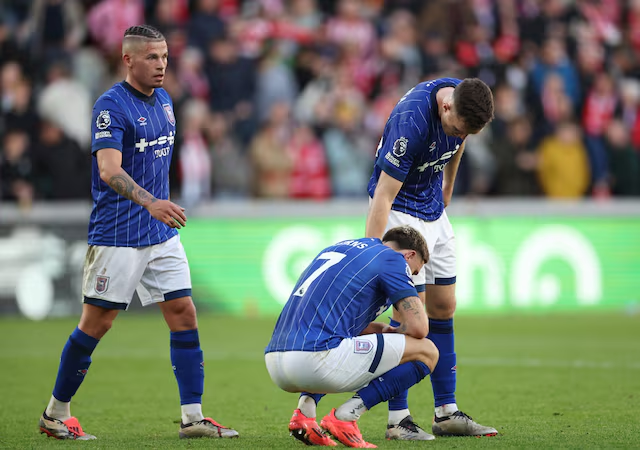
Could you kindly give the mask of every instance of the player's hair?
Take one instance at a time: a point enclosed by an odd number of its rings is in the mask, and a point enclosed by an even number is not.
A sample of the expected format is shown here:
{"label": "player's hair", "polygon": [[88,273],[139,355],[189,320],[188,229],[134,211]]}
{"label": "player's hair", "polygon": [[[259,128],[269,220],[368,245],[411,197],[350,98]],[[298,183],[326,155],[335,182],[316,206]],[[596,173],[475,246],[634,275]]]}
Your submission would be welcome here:
{"label": "player's hair", "polygon": [[453,94],[454,108],[457,114],[462,120],[470,133],[476,133],[494,118],[494,102],[492,93],[488,85],[478,78],[466,78],[455,89]]}
{"label": "player's hair", "polygon": [[130,27],[124,32],[124,38],[130,37],[134,37],[143,38],[149,40],[158,41],[162,41],[166,40],[164,36],[160,31],[153,27],[149,25],[144,24]]}
{"label": "player's hair", "polygon": [[382,239],[383,242],[394,242],[399,250],[415,250],[422,258],[425,263],[429,260],[429,253],[427,244],[423,236],[414,228],[407,225],[390,228],[384,235]]}

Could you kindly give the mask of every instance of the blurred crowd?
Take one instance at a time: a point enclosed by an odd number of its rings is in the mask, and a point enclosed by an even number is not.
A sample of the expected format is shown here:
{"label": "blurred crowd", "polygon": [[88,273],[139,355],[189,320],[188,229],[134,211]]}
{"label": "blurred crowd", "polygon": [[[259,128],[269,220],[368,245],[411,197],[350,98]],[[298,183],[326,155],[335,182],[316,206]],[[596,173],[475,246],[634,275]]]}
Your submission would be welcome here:
{"label": "blurred crowd", "polygon": [[142,22],[156,26],[167,38],[170,56],[165,88],[173,97],[179,130],[171,179],[173,194],[188,206],[209,199],[277,198],[316,199],[365,196],[376,148],[389,113],[399,98],[419,81],[445,76],[481,78],[493,88],[496,104],[495,120],[480,135],[470,136],[456,183],[456,195],[487,196],[610,197],[640,195],[640,0],[71,0],[2,0],[0,6],[0,199],[27,205],[42,199],[87,199],[89,195],[91,108],[97,96],[124,77],[119,44],[125,28]]}

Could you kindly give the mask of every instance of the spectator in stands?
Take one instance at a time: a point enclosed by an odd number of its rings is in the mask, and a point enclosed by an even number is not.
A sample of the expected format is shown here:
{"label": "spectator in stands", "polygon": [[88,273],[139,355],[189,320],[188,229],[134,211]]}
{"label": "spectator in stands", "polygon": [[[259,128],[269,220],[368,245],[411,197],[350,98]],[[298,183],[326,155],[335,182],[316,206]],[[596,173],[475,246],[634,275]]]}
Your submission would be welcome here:
{"label": "spectator in stands", "polygon": [[256,90],[256,71],[254,62],[246,58],[239,57],[236,43],[229,36],[212,41],[209,48],[209,58],[205,67],[210,89],[210,107],[213,112],[221,112],[227,115],[234,123],[234,129],[243,143],[248,142],[254,131],[254,122],[255,112],[253,102]]}
{"label": "spectator in stands", "polygon": [[374,140],[363,132],[361,125],[362,117],[364,113],[363,104],[354,98],[336,96],[336,100],[331,114],[333,121],[332,125],[324,134],[324,144],[330,169],[333,195],[339,197],[361,197],[366,190],[374,158],[376,144]]}
{"label": "spectator in stands", "polygon": [[325,150],[321,142],[317,139],[312,130],[307,126],[299,126],[294,129],[288,144],[288,148],[293,158],[293,165],[291,177],[290,197],[296,199],[310,199],[321,200],[329,198],[331,194],[331,182],[329,174],[329,168],[326,159]]}
{"label": "spectator in stands", "polygon": [[252,193],[252,171],[246,154],[237,140],[230,132],[229,121],[223,114],[213,113],[206,119],[205,131],[208,141],[212,164],[212,186],[213,196],[217,199],[237,199],[250,197]]}
{"label": "spectator in stands", "polygon": [[178,159],[180,170],[182,204],[188,208],[210,198],[211,192],[211,158],[204,134],[205,121],[207,120],[207,104],[200,100],[189,100],[184,106],[181,118],[183,130],[181,147]]}
{"label": "spectator in stands", "polygon": [[87,18],[88,27],[95,43],[109,57],[116,61],[120,60],[120,53],[122,36],[125,30],[130,27],[144,22],[144,0],[102,0],[88,11]]}
{"label": "spectator in stands", "polygon": [[278,103],[273,106],[267,119],[260,130],[253,139],[250,146],[250,159],[252,167],[254,184],[253,189],[255,196],[260,198],[285,199],[290,196],[291,177],[294,161],[287,144],[291,135],[293,125],[290,118],[290,109],[286,103]]}
{"label": "spectator in stands", "polygon": [[188,41],[189,45],[195,47],[205,56],[208,52],[208,47],[210,42],[223,38],[226,34],[225,24],[218,14],[220,0],[196,0],[194,9],[191,15],[187,26],[188,34]]}
{"label": "spectator in stands", "polygon": [[582,141],[580,129],[575,122],[565,121],[558,125],[555,132],[543,140],[538,150],[538,176],[543,193],[548,197],[559,198],[581,198],[588,192],[590,173],[587,151]]}
{"label": "spectator in stands", "polygon": [[91,101],[88,91],[82,84],[71,78],[70,68],[63,62],[55,62],[47,69],[47,83],[41,92],[37,104],[37,111],[41,118],[47,120],[61,128],[65,134],[75,141],[83,148],[88,151],[91,138]]}
{"label": "spectator in stands", "polygon": [[581,88],[577,72],[573,64],[568,57],[566,49],[566,43],[559,38],[555,37],[550,37],[545,40],[541,50],[541,56],[537,58],[531,71],[531,82],[534,94],[539,97],[544,95],[544,88],[547,83],[547,78],[552,74],[556,74],[562,80],[562,89],[569,99],[573,108],[577,107],[580,102]]}
{"label": "spectator in stands", "polygon": [[2,200],[16,201],[22,207],[28,208],[32,203],[35,194],[33,186],[33,163],[29,148],[29,137],[24,131],[18,130],[10,130],[5,133],[2,142],[2,148],[0,152],[0,192]]}
{"label": "spectator in stands", "polygon": [[47,65],[57,60],[70,58],[80,46],[86,36],[86,27],[80,2],[76,0],[33,0],[29,17],[22,31],[27,35],[33,60]]}
{"label": "spectator in stands", "polygon": [[629,130],[621,120],[613,120],[608,126],[605,134],[607,147],[610,171],[610,182],[613,195],[621,196],[636,196],[640,195],[640,153],[634,150],[630,142]]}
{"label": "spectator in stands", "polygon": [[8,108],[0,113],[0,129],[11,130],[18,129],[24,131],[30,136],[36,136],[39,123],[39,118],[35,110],[32,99],[32,88],[30,83],[25,79],[20,79],[11,89],[10,100],[4,105]]}
{"label": "spectator in stands", "polygon": [[530,122],[526,116],[517,116],[506,122],[504,129],[506,133],[494,134],[490,148],[493,153],[496,166],[496,175],[494,179],[493,193],[500,196],[527,196],[538,195],[540,192],[536,175],[538,160],[535,150],[531,146],[532,127]]}
{"label": "spectator in stands", "polygon": [[594,190],[594,195],[605,196],[610,195],[607,176],[608,172],[608,166],[607,151],[604,138],[604,134],[610,123],[618,106],[618,99],[613,80],[607,73],[599,73],[594,83],[588,91],[583,110],[582,119],[582,124],[584,131],[584,138],[589,157],[589,161],[591,169],[591,184]]}
{"label": "spectator in stands", "polygon": [[62,129],[50,122],[44,121],[41,125],[38,140],[33,147],[34,183],[38,198],[50,200],[67,200],[80,199],[85,200],[90,198],[91,157],[88,152],[80,148],[76,142],[64,135]]}

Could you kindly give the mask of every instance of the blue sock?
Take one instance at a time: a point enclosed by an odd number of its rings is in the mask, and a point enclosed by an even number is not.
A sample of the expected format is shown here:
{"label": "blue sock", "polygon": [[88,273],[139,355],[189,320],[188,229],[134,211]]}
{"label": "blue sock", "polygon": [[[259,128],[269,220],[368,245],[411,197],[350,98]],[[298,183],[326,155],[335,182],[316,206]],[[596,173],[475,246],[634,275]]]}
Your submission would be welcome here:
{"label": "blue sock", "polygon": [[[398,411],[408,409],[408,389],[391,398],[388,402],[388,409],[391,411]],[[400,322],[390,318],[390,325],[394,327],[400,326]]]}
{"label": "blue sock", "polygon": [[323,397],[327,394],[314,394],[306,392],[301,392],[300,397],[304,396],[308,396],[314,399],[314,400],[316,404],[317,405],[322,397]]}
{"label": "blue sock", "polygon": [[97,345],[99,340],[88,335],[76,327],[70,336],[62,351],[59,368],[53,392],[53,396],[58,400],[62,402],[69,402],[80,386],[83,381],[91,363],[91,355]]}
{"label": "blue sock", "polygon": [[386,401],[398,395],[420,381],[430,373],[428,366],[419,361],[412,361],[400,365],[371,381],[368,385],[357,392],[363,401],[368,410],[379,403]]}
{"label": "blue sock", "polygon": [[179,389],[181,405],[197,403],[200,405],[204,387],[204,370],[203,353],[200,348],[199,338],[197,329],[175,332],[171,332],[170,349],[171,360]]}
{"label": "blue sock", "polygon": [[443,320],[429,319],[429,333],[427,337],[435,344],[439,351],[439,361],[431,376],[432,388],[436,407],[452,403],[456,403],[455,393],[456,387],[456,354],[454,350],[454,336],[453,319]]}

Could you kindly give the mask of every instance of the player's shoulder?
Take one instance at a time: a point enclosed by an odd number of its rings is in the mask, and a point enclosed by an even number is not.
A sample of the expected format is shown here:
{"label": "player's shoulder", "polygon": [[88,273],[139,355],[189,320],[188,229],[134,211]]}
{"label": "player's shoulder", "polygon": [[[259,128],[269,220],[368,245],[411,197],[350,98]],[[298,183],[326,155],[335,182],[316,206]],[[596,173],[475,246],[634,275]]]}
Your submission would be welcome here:
{"label": "player's shoulder", "polygon": [[100,110],[106,108],[112,110],[124,110],[125,106],[126,93],[124,88],[121,83],[116,83],[110,88],[106,90],[103,94],[99,96],[94,105],[94,110]]}
{"label": "player's shoulder", "polygon": [[432,89],[440,87],[449,86],[456,86],[462,82],[462,80],[457,78],[449,77],[444,77],[435,79],[431,80],[428,80],[422,83],[427,87]]}

